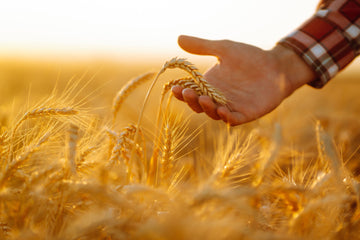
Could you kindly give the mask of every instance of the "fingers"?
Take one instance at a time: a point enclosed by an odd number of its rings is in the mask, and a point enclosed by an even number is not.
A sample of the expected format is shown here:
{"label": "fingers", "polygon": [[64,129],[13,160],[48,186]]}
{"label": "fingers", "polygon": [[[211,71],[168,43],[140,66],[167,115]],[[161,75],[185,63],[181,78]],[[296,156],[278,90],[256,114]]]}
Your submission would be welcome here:
{"label": "fingers", "polygon": [[192,110],[198,113],[204,112],[211,118],[215,120],[219,120],[221,119],[219,115],[217,113],[217,105],[213,102],[211,98],[207,96],[201,96],[199,97],[193,90],[189,89],[183,89],[182,87],[178,86],[174,86],[173,88],[172,86],[172,91],[175,97],[180,100],[186,102]]}
{"label": "fingers", "polygon": [[184,99],[184,100],[192,110],[198,113],[204,112],[201,106],[198,101],[199,97],[192,89],[188,89],[186,88],[182,91],[182,95]]}
{"label": "fingers", "polygon": [[181,35],[178,39],[178,43],[182,49],[188,52],[193,54],[204,55],[211,55],[218,56],[219,49],[221,44],[219,43],[222,41],[215,41],[198,38],[189,36]]}
{"label": "fingers", "polygon": [[172,90],[172,92],[177,99],[181,101],[185,101],[184,100],[182,93],[183,89],[181,86],[173,86],[171,90]]}
{"label": "fingers", "polygon": [[223,106],[221,106],[217,108],[217,113],[221,119],[225,122],[226,122],[232,126],[234,126],[242,124],[247,122],[250,121],[246,119],[245,115],[241,114],[243,113],[235,112],[230,112],[230,111],[227,107]]}
{"label": "fingers", "polygon": [[212,100],[209,96],[200,96],[199,99],[199,103],[205,113],[211,118],[215,120],[219,120],[221,119],[219,115],[217,113],[217,106]]}
{"label": "fingers", "polygon": [[217,110],[217,105],[213,102],[211,98],[207,96],[201,96],[199,97],[193,90],[189,89],[183,89],[182,87],[178,86],[174,86],[173,88],[172,86],[172,91],[175,97],[180,100],[186,102],[192,110],[198,113],[204,112],[210,117],[215,120],[219,120],[221,118],[220,117],[217,113],[216,108]]}
{"label": "fingers", "polygon": [[219,106],[215,104],[209,96],[198,96],[193,90],[189,89],[184,89],[179,86],[174,86],[172,89],[174,96],[178,99],[187,103],[190,108],[194,111],[198,113],[204,112],[211,118],[215,120],[222,120],[227,123],[233,126],[239,125],[248,122],[248,121],[244,115],[238,112],[232,112],[225,106]]}

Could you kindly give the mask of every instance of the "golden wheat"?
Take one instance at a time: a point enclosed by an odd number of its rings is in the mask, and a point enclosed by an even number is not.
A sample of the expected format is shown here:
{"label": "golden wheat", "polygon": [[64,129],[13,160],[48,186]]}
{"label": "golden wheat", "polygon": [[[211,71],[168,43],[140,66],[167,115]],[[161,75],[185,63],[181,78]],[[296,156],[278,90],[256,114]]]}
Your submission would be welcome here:
{"label": "golden wheat", "polygon": [[[141,179],[144,174],[146,170],[146,164],[144,160],[146,158],[145,147],[145,143],[142,139],[143,147],[139,144],[134,142],[134,136],[136,131],[136,127],[134,125],[130,125],[124,128],[118,135],[112,136],[116,142],[112,148],[110,157],[109,162],[109,166],[113,166],[117,163],[124,163],[128,169],[131,168],[128,164],[132,164],[129,154],[131,153],[131,149],[134,148],[136,152],[138,157],[140,158],[140,162],[136,162],[137,173],[137,177]],[[141,136],[143,132],[139,131]],[[111,131],[108,132],[113,135]]]}
{"label": "golden wheat", "polygon": [[172,172],[172,171],[174,163],[173,164],[174,158],[174,151],[172,142],[173,138],[173,134],[171,130],[171,125],[170,127],[167,123],[164,127],[164,141],[162,147],[163,149],[161,163],[161,179],[164,181],[170,180],[171,178],[172,177],[168,174]]}
{"label": "golden wheat", "polygon": [[[349,126],[338,127],[337,122],[332,119],[333,113],[329,114],[326,125],[317,120],[314,131],[312,123],[301,129],[302,139],[291,136],[296,133],[289,123],[300,124],[286,114],[264,120],[235,128],[212,124],[197,127],[192,116],[185,118],[169,99],[166,109],[160,113],[161,123],[150,130],[141,124],[125,127],[119,131],[112,128],[103,131],[114,116],[114,105],[108,109],[109,117],[97,122],[82,112],[75,113],[77,118],[64,118],[59,122],[54,112],[38,108],[31,109],[19,121],[12,123],[10,117],[5,120],[0,116],[1,129],[0,138],[0,239],[47,239],[51,240],[66,239],[217,239],[333,239],[358,239],[360,232],[359,133],[355,126],[348,134],[350,151],[338,142],[344,130],[349,130]],[[188,79],[165,82],[162,97],[176,84],[202,93],[196,81]],[[54,98],[41,106],[73,106],[64,101],[60,105]],[[20,124],[30,118],[34,119],[34,124]],[[281,128],[271,121],[282,121]],[[158,104],[151,104],[152,109],[157,109]],[[57,109],[75,109],[70,107]],[[155,125],[156,119],[150,119]]]}
{"label": "golden wheat", "polygon": [[86,161],[86,158],[98,148],[97,146],[90,146],[92,147],[88,147],[85,151],[81,153],[79,157],[77,162],[76,163],[76,167],[79,171],[80,170],[83,168],[84,163],[88,163],[88,161]]}
{"label": "golden wheat", "polygon": [[43,144],[47,141],[50,136],[49,132],[42,136],[36,144],[32,146],[29,146],[26,151],[22,154],[18,156],[6,165],[3,172],[0,177],[0,189],[3,187],[6,182],[17,169],[17,168],[30,158],[32,154],[38,150],[41,146]]}
{"label": "golden wheat", "polygon": [[[174,58],[164,64],[161,70],[160,70],[151,84],[146,94],[138,119],[137,124],[137,129],[141,128],[140,127],[144,111],[149,98],[150,94],[160,75],[164,73],[166,69],[177,68],[182,69],[189,73],[193,77],[195,82],[198,84],[201,91],[203,95],[207,95],[213,99],[217,103],[225,105],[227,101],[223,94],[209,84],[202,76],[197,70],[198,70],[193,64],[183,59]],[[136,145],[138,139],[138,130],[135,133],[134,141]],[[134,154],[135,150],[133,147],[130,157],[130,161],[132,161]],[[128,178],[130,178],[132,172],[131,168],[132,164],[130,164],[130,168],[128,172]],[[158,113],[157,126],[159,123],[159,118],[161,111],[161,105]]]}
{"label": "golden wheat", "polygon": [[125,84],[120,90],[115,97],[113,101],[112,109],[113,113],[113,121],[115,121],[118,113],[124,101],[131,93],[132,92],[142,84],[148,81],[154,77],[155,73],[149,72],[151,73],[146,73],[137,77],[130,81]]}
{"label": "golden wheat", "polygon": [[168,69],[172,69],[177,68],[184,70],[191,75],[194,81],[198,86],[201,92],[201,95],[206,95],[210,97],[216,102],[220,104],[225,105],[227,104],[227,101],[224,95],[218,90],[211,85],[205,80],[200,72],[198,72],[198,68],[197,68],[191,63],[181,58],[174,58],[167,62],[166,62],[160,71],[158,75],[162,74],[163,73]]}
{"label": "golden wheat", "polygon": [[196,82],[190,77],[184,77],[186,78],[182,78],[170,81],[163,85],[163,89],[161,95],[161,102],[162,102],[167,92],[174,86],[180,86],[184,88],[189,88],[193,90],[199,95],[203,94],[202,93],[200,88]]}
{"label": "golden wheat", "polygon": [[76,159],[77,149],[78,135],[78,131],[79,129],[77,125],[71,124],[68,131],[66,145],[67,148],[66,153],[67,153],[66,158],[70,172],[72,173],[70,174],[76,175]]}
{"label": "golden wheat", "polygon": [[44,108],[37,108],[31,111],[26,112],[14,127],[13,133],[17,132],[16,131],[23,122],[28,119],[40,117],[57,116],[65,115],[63,116],[75,115],[79,113],[77,110],[70,107],[60,108],[48,108],[42,107]]}

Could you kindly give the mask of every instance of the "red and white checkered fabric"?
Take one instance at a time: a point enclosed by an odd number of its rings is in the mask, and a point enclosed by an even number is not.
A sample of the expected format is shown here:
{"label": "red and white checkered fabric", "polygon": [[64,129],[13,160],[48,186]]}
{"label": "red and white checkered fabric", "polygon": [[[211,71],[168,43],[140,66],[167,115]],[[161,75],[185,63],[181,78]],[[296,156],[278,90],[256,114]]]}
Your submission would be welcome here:
{"label": "red and white checkered fabric", "polygon": [[352,61],[360,52],[360,0],[333,0],[330,5],[323,9],[318,10],[316,14],[306,22],[298,29],[280,41],[279,44],[283,45],[292,49],[304,59],[312,68],[318,77],[315,81],[309,83],[312,87],[320,88],[324,85],[342,69]]}

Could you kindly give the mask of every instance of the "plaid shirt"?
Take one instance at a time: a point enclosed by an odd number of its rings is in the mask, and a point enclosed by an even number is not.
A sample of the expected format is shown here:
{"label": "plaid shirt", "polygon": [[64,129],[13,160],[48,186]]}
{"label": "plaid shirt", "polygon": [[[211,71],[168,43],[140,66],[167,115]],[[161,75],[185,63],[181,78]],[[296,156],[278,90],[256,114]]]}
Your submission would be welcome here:
{"label": "plaid shirt", "polygon": [[305,62],[311,66],[318,78],[309,84],[314,87],[319,88],[323,86],[342,69],[352,61],[360,52],[360,0],[335,0],[327,4],[323,4],[316,14],[306,22],[298,29],[280,41],[279,44],[290,48],[303,58]]}

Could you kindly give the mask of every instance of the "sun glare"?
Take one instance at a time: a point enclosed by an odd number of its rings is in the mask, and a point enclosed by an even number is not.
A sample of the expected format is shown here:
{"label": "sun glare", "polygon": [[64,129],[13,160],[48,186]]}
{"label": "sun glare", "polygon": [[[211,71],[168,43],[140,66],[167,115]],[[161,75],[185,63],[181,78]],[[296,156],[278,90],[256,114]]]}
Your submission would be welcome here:
{"label": "sun glare", "polygon": [[316,4],[314,0],[290,1],[283,0],[267,1],[241,1],[229,0],[220,2],[212,0],[208,1],[196,1],[184,0],[178,3],[163,0],[147,1],[143,0],[137,1],[72,1],[68,0],[57,2],[38,0],[36,1],[6,1],[0,9],[1,34],[0,44],[1,48],[8,51],[40,51],[63,52],[74,51],[81,53],[102,52],[115,54],[124,54],[139,53],[152,54],[170,52],[175,53],[179,51],[176,41],[179,34],[187,34],[214,39],[221,39],[225,38],[252,43],[266,48],[270,47],[278,40],[298,25],[313,13]]}

